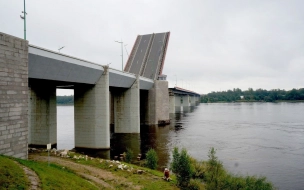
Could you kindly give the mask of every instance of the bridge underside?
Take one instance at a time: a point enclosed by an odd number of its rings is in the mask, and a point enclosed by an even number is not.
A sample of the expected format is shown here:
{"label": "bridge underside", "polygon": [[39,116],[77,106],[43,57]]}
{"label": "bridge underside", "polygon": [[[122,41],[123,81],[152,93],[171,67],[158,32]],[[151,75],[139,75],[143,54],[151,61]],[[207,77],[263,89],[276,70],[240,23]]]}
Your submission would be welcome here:
{"label": "bridge underside", "polygon": [[184,89],[176,87],[172,88],[169,88],[169,99],[170,109],[169,114],[178,113],[188,112],[194,109],[195,106],[199,105],[200,101],[200,95],[194,92]]}

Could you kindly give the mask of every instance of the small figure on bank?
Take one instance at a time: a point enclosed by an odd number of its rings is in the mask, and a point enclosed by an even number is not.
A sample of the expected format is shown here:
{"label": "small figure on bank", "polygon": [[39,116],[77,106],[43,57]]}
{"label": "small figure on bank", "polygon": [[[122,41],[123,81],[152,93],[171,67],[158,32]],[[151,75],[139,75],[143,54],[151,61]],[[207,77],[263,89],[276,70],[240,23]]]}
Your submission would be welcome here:
{"label": "small figure on bank", "polygon": [[166,168],[165,167],[164,174],[164,179],[168,181],[169,181],[169,179],[170,171]]}

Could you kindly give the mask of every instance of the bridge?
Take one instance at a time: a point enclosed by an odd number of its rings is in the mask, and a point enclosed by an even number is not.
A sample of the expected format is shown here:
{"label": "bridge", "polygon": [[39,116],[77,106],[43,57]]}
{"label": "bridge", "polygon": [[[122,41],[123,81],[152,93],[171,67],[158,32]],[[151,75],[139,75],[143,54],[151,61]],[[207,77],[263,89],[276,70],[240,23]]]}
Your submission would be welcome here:
{"label": "bridge", "polygon": [[[114,133],[140,133],[140,125],[165,124],[169,122],[169,112],[179,112],[187,110],[185,102],[192,102],[192,96],[196,96],[192,92],[182,89],[168,89],[168,82],[164,80],[157,80],[162,73],[163,62],[168,40],[168,33],[152,34],[148,52],[139,51],[131,55],[124,72],[91,62],[28,44],[29,42],[0,32],[0,83],[1,87],[0,98],[1,102],[0,113],[0,153],[20,158],[27,158],[27,145],[44,146],[50,142],[54,147],[57,142],[56,88],[74,89],[75,148],[110,149],[110,134],[109,125],[114,124]],[[134,56],[140,56],[139,52],[143,52],[148,59],[155,60],[151,71],[146,78],[144,72],[136,73],[126,72],[128,67],[131,67],[135,60]],[[151,53],[154,48],[152,39],[162,39],[160,48],[161,52],[157,54]],[[150,64],[145,61],[141,61],[141,71]],[[139,50],[140,39],[135,42],[133,50]],[[173,103],[172,96],[177,98]],[[184,99],[179,104],[180,98]],[[170,109],[173,104],[175,109]]]}

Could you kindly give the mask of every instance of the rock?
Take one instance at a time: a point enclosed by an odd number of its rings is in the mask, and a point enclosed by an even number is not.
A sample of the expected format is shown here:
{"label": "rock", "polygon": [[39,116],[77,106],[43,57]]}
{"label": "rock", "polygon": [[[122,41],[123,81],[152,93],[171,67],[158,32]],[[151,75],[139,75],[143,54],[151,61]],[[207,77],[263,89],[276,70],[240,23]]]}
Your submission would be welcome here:
{"label": "rock", "polygon": [[113,167],[113,165],[109,165],[109,168]]}
{"label": "rock", "polygon": [[121,163],[119,166],[118,164],[118,169],[124,170],[123,169],[123,165]]}
{"label": "rock", "polygon": [[137,170],[137,174],[143,174],[144,171],[142,170]]}
{"label": "rock", "polygon": [[55,149],[54,147],[52,150],[51,148],[51,153],[56,153],[57,151],[56,147]]}

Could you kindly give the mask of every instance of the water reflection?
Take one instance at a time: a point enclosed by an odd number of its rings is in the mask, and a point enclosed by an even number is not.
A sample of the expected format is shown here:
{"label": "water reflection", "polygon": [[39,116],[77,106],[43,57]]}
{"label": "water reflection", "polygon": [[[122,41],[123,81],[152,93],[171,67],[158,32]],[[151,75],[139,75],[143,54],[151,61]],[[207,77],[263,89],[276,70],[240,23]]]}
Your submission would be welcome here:
{"label": "water reflection", "polygon": [[170,114],[170,118],[171,122],[169,125],[160,126],[156,125],[149,125],[151,126],[143,125],[140,126],[141,134],[134,134],[114,133],[114,126],[111,126],[111,137],[110,141],[111,149],[109,150],[97,150],[77,149],[77,152],[81,152],[89,155],[94,157],[98,157],[108,159],[113,159],[123,153],[126,152],[127,148],[132,149],[135,159],[138,154],[142,154],[142,159],[145,159],[145,155],[151,147],[156,151],[159,159],[158,165],[158,169],[162,170],[166,167],[169,167],[171,150],[172,144],[170,138],[172,132],[177,132],[184,129],[183,126],[183,122],[181,122],[181,119],[186,116],[186,113],[178,113],[176,114]]}

